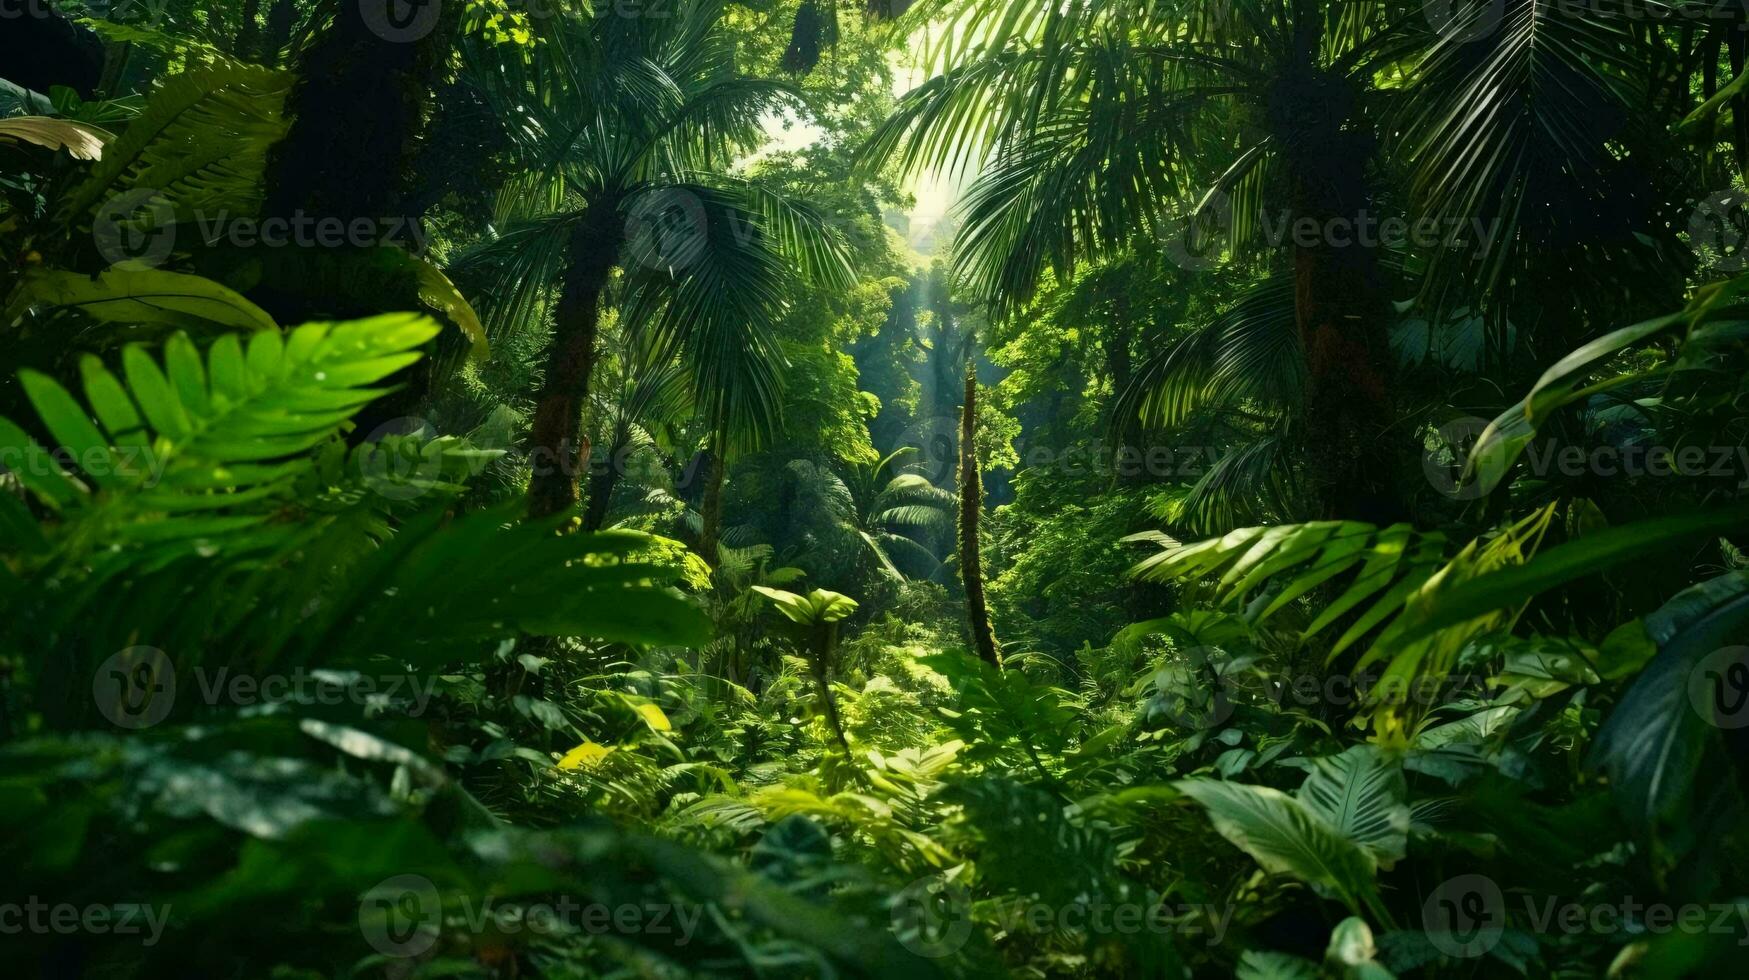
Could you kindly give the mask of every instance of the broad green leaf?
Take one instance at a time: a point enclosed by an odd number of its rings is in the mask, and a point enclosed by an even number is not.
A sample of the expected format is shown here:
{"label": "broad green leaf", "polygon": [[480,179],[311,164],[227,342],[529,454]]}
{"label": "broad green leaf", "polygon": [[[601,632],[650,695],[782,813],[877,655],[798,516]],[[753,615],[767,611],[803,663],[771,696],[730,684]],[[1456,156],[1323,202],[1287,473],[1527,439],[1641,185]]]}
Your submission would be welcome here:
{"label": "broad green leaf", "polygon": [[1175,782],[1174,787],[1204,806],[1216,830],[1231,843],[1248,853],[1269,873],[1290,875],[1342,900],[1356,915],[1377,906],[1378,900],[1373,878],[1375,863],[1370,853],[1343,835],[1293,797],[1269,787],[1202,779],[1188,779]]}
{"label": "broad green leaf", "polygon": [[58,270],[36,269],[24,275],[9,304],[14,311],[37,305],[77,309],[101,321],[125,324],[160,323],[181,326],[194,319],[243,330],[276,331],[278,326],[265,311],[229,288],[203,277],[154,269],[135,269],[116,267],[92,276]]}
{"label": "broad green leaf", "polygon": [[1376,745],[1364,744],[1349,748],[1339,755],[1315,760],[1313,769],[1296,794],[1300,803],[1344,837],[1368,851],[1379,866],[1388,869],[1405,856],[1410,818],[1406,785],[1400,761],[1388,759]]}

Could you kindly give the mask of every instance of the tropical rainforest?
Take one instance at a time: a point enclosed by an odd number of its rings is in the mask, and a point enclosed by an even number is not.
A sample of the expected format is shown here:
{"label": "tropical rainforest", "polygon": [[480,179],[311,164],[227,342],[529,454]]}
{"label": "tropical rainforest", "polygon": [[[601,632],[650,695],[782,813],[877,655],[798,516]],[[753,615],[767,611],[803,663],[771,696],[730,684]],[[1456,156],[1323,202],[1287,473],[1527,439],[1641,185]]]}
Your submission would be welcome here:
{"label": "tropical rainforest", "polygon": [[1749,948],[1749,6],[1715,0],[0,0],[0,960],[15,977],[386,978],[1670,978],[1744,976]]}

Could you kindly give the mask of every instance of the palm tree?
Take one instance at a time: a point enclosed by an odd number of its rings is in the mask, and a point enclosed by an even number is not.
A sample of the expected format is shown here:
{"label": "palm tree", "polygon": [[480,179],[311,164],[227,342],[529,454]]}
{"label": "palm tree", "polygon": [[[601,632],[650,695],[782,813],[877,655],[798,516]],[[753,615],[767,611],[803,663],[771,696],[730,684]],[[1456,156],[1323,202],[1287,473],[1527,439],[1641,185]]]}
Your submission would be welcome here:
{"label": "palm tree", "polygon": [[[1305,367],[1294,440],[1318,510],[1376,516],[1397,510],[1391,480],[1393,448],[1411,441],[1388,433],[1404,402],[1388,344],[1396,279],[1417,278],[1401,295],[1418,297],[1437,315],[1465,301],[1488,311],[1494,329],[1506,331],[1508,306],[1534,301],[1557,319],[1607,311],[1631,291],[1635,303],[1661,303],[1673,234],[1652,203],[1664,195],[1649,165],[1663,157],[1655,127],[1608,126],[1645,99],[1652,45],[1628,20],[1521,0],[1453,5],[1449,23],[1429,17],[1420,2],[1332,3],[1309,0],[1096,0],[1040,5],[1021,0],[936,1],[913,13],[923,17],[951,11],[940,33],[944,73],[913,90],[865,147],[866,159],[912,170],[982,167],[965,200],[954,262],[961,277],[1000,312],[1012,313],[1029,298],[1047,269],[1066,277],[1086,258],[1167,245],[1192,265],[1256,246],[1264,231],[1310,226],[1310,236],[1284,235],[1271,263],[1292,289],[1291,318],[1249,335],[1281,350],[1280,331]],[[1409,265],[1372,236],[1350,234],[1386,207],[1387,167],[1407,159],[1408,213],[1435,221],[1443,233],[1474,218],[1481,234],[1442,235],[1419,246]],[[1226,223],[1229,243],[1204,252],[1214,225]]]}
{"label": "palm tree", "polygon": [[915,447],[902,447],[873,464],[852,464],[844,477],[811,460],[793,460],[788,467],[800,500],[795,512],[806,515],[813,533],[830,541],[833,554],[858,554],[863,567],[894,579],[930,577],[941,563],[914,535],[943,538],[952,523],[955,494],[932,485],[923,475],[905,470],[901,460],[916,451]]}
{"label": "palm tree", "polygon": [[602,299],[616,271],[624,272],[624,307],[629,332],[686,364],[699,412],[716,427],[761,437],[776,423],[782,356],[769,335],[768,322],[783,305],[793,273],[847,286],[851,274],[844,249],[815,211],[725,172],[736,151],[756,144],[763,114],[795,96],[784,84],[745,77],[734,71],[734,46],[722,23],[724,5],[713,1],[678,6],[669,17],[544,18],[539,28],[548,35],[523,59],[475,66],[489,101],[514,135],[520,172],[501,192],[497,215],[508,230],[475,252],[470,260],[496,266],[508,287],[486,316],[496,329],[542,321],[550,310],[553,330],[530,435],[535,466],[528,493],[531,514],[552,514],[576,505],[581,464],[589,456],[580,419],[595,365]]}

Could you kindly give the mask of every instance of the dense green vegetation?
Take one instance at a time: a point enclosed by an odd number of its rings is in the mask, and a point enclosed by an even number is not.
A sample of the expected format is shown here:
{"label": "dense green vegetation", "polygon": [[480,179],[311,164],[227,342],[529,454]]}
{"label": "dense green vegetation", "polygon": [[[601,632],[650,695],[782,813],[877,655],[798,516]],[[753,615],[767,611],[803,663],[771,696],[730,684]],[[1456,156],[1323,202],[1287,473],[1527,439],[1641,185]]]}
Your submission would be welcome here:
{"label": "dense green vegetation", "polygon": [[1714,0],[1068,0],[616,0],[139,0],[0,3],[0,963],[43,977],[1248,977],[1736,977],[1749,962],[1749,100],[1749,11]]}

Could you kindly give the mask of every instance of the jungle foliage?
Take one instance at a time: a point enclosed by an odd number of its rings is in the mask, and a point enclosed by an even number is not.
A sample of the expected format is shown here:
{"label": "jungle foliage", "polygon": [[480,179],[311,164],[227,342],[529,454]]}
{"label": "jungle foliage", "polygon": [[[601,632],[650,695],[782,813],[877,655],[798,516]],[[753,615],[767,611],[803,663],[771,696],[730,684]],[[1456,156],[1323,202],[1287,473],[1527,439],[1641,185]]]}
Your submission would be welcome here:
{"label": "jungle foliage", "polygon": [[1739,976],[1749,938],[1749,15],[1738,3],[1371,0],[811,0],[62,2],[0,18],[0,958],[27,977],[1240,977],[1246,980]]}

